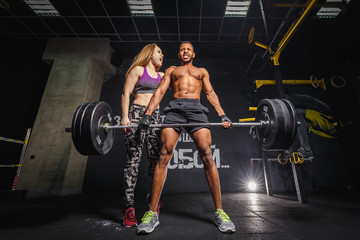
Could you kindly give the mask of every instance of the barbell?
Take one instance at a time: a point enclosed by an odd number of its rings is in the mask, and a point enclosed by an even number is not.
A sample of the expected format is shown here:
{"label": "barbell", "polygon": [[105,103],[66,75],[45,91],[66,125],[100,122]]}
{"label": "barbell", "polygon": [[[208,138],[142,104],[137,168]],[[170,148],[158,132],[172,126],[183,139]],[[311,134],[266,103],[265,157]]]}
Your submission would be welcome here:
{"label": "barbell", "polygon": [[[90,102],[82,103],[76,110],[73,116],[71,127],[66,127],[65,132],[71,132],[74,145],[79,153],[83,155],[105,155],[110,151],[114,143],[116,129],[129,128],[136,128],[137,125],[122,126],[113,124],[113,112],[110,106],[105,102],[102,101],[98,102]],[[248,122],[232,123],[232,127],[243,127],[254,126],[257,140],[264,150],[279,150],[288,149],[292,144],[295,138],[297,125],[295,109],[289,100],[282,99],[263,99],[258,103],[254,122]],[[194,126],[221,126],[223,123],[186,123],[184,124],[151,124],[149,128],[193,127]]]}

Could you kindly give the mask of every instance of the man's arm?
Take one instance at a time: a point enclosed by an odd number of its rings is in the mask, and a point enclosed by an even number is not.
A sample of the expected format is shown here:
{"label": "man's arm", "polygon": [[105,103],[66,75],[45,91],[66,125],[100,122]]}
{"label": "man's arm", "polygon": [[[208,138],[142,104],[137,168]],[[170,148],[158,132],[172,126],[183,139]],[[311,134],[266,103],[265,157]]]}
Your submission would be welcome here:
{"label": "man's arm", "polygon": [[202,88],[209,102],[213,107],[219,116],[224,115],[224,111],[221,106],[217,95],[214,90],[210,82],[210,79],[209,74],[207,70],[203,68],[199,69],[202,71],[204,75],[202,80],[203,84]]}
{"label": "man's arm", "polygon": [[220,102],[217,95],[214,90],[210,82],[210,79],[209,74],[207,70],[203,68],[199,69],[202,71],[204,75],[202,80],[203,84],[202,88],[209,102],[213,107],[217,113],[223,123],[223,127],[225,128],[229,128],[230,127],[232,122],[231,121],[226,115],[223,109],[220,104]]}
{"label": "man's arm", "polygon": [[171,81],[171,77],[170,76],[175,67],[169,67],[165,72],[164,76],[161,81],[158,87],[154,93],[148,105],[147,109],[145,113],[147,115],[151,115],[153,111],[154,111],[161,101],[167,90],[169,86]]}
{"label": "man's arm", "polygon": [[165,72],[164,76],[161,81],[158,87],[154,93],[149,103],[146,111],[139,124],[138,129],[141,131],[148,131],[151,121],[151,115],[156,108],[159,104],[166,92],[169,86],[171,81],[171,77],[170,76],[175,67],[169,67]]}

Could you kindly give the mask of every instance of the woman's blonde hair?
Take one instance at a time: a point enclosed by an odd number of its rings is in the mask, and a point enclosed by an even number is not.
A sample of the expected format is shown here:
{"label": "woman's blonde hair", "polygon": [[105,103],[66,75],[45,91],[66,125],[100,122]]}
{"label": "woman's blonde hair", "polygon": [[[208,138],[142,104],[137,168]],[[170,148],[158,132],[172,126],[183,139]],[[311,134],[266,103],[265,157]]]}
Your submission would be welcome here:
{"label": "woman's blonde hair", "polygon": [[[152,55],[154,52],[156,47],[158,47],[159,46],[155,43],[153,43],[145,46],[143,48],[135,57],[132,64],[128,70],[125,76],[125,78],[126,78],[129,72],[134,68],[138,66],[146,66],[151,60]],[[156,71],[160,70],[160,66],[155,66]]]}

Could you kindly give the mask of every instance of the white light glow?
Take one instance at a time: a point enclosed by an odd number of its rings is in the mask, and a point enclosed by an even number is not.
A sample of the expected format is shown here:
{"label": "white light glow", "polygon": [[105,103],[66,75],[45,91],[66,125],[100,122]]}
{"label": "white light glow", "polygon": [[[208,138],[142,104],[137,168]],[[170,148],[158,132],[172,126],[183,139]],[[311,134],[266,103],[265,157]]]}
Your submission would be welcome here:
{"label": "white light glow", "polygon": [[248,189],[251,191],[255,191],[257,187],[256,183],[252,181],[248,183]]}

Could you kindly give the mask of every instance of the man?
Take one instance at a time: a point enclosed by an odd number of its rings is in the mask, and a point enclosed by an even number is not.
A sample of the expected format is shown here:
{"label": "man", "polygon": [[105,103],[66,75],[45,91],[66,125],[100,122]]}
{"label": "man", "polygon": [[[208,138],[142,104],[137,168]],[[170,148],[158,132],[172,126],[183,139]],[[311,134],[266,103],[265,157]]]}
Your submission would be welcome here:
{"label": "man", "polygon": [[[207,99],[220,117],[223,128],[230,128],[232,124],[230,120],[225,114],[220,104],[219,100],[210,83],[209,74],[206,69],[193,66],[193,60],[195,56],[193,45],[187,41],[181,43],[179,50],[178,56],[181,61],[181,66],[177,67],[171,67],[167,69],[163,78],[151,99],[146,112],[139,125],[139,129],[143,131],[147,131],[151,121],[151,115],[158,105],[169,87],[173,90],[173,99],[164,110],[166,116],[163,124],[190,123],[208,123],[207,115],[209,110],[200,103],[200,99],[201,89],[206,95]],[[216,210],[215,215],[215,221],[220,231],[230,233],[235,231],[235,227],[229,217],[222,209],[220,186],[218,171],[215,163],[212,157],[211,144],[211,133],[209,127],[205,126],[198,127],[186,127],[186,131],[190,134],[198,150],[199,155],[204,165],[205,175]],[[151,197],[150,210],[145,213],[141,223],[137,229],[137,234],[145,234],[150,233],[159,225],[159,221],[156,209],[163,187],[167,173],[167,165],[171,158],[182,129],[178,127],[172,128],[163,128],[161,134],[161,143],[160,158],[155,167]]]}

